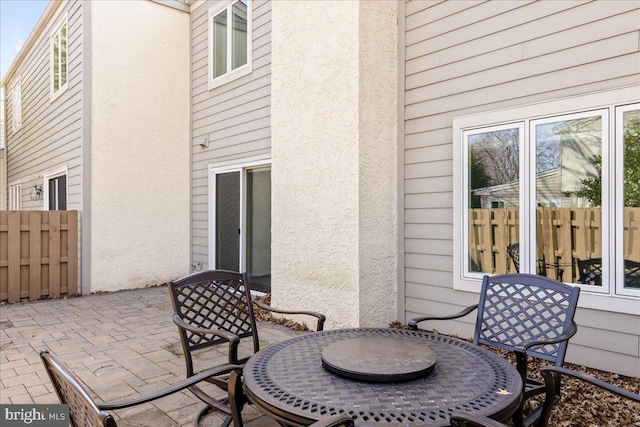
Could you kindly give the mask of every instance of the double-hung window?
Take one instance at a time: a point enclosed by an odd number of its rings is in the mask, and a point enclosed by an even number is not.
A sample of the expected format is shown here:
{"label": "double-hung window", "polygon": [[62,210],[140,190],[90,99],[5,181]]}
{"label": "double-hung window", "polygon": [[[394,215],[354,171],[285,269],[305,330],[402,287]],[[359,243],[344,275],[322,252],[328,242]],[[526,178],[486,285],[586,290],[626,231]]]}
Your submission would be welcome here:
{"label": "double-hung window", "polygon": [[66,17],[60,25],[59,25],[51,36],[50,43],[51,67],[51,75],[50,77],[51,91],[52,98],[56,96],[67,88],[68,74],[67,75],[68,61],[68,25]]}
{"label": "double-hung window", "polygon": [[619,90],[454,119],[455,157],[455,248],[456,289],[474,290],[484,274],[528,273],[546,276],[581,287],[587,307],[633,311],[640,296],[640,160],[640,104],[635,96],[637,87]]}
{"label": "double-hung window", "polygon": [[250,0],[235,0],[233,1],[225,1],[210,9],[208,13],[208,34],[209,46],[208,57],[209,89],[212,89],[251,72],[251,48],[252,44],[251,29],[251,5]]}

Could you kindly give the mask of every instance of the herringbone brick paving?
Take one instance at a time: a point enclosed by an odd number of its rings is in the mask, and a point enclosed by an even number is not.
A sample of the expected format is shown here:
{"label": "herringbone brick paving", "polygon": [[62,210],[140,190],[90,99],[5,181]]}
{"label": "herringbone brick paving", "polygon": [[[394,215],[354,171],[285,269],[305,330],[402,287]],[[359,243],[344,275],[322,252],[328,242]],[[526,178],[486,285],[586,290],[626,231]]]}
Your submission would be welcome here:
{"label": "herringbone brick paving", "polygon": [[[33,404],[59,403],[39,357],[39,350],[46,348],[73,371],[101,401],[108,402],[137,396],[161,389],[184,377],[185,368],[177,329],[171,320],[172,309],[166,286],[92,295],[74,298],[0,305],[0,404]],[[148,404],[113,412],[120,426],[142,427],[191,426],[196,414],[204,405],[186,390]],[[262,322],[258,325],[262,348],[299,333],[281,326]],[[243,412],[243,418],[250,427],[275,427],[276,423],[249,406]],[[222,350],[209,352],[199,360],[205,365],[226,362],[226,354]],[[223,421],[221,416],[213,414],[203,418],[202,426],[218,426]],[[250,351],[250,344],[240,351]]]}

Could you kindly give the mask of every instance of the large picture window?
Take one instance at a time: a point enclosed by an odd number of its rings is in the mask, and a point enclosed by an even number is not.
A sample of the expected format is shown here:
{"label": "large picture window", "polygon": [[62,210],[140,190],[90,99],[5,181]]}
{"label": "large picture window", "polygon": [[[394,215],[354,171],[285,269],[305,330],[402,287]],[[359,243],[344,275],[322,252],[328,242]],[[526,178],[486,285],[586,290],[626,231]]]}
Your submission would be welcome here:
{"label": "large picture window", "polygon": [[209,89],[219,86],[243,75],[248,74],[251,70],[251,5],[249,0],[236,0],[224,2],[209,10]]}
{"label": "large picture window", "polygon": [[68,37],[67,20],[65,19],[56,30],[51,37],[51,90],[52,96],[55,96],[67,87],[67,83],[68,49],[67,51]]}
{"label": "large picture window", "polygon": [[544,105],[524,108],[520,111],[543,114],[519,117],[500,124],[491,123],[500,114],[486,113],[487,125],[482,125],[482,116],[457,119],[454,128],[460,142],[458,178],[460,187],[457,199],[460,250],[454,255],[459,273],[458,288],[465,288],[464,283],[477,282],[484,274],[527,273],[542,275],[579,286],[588,293],[608,297],[640,297],[640,219],[640,102],[601,106],[563,113],[554,104],[555,114],[544,114]]}

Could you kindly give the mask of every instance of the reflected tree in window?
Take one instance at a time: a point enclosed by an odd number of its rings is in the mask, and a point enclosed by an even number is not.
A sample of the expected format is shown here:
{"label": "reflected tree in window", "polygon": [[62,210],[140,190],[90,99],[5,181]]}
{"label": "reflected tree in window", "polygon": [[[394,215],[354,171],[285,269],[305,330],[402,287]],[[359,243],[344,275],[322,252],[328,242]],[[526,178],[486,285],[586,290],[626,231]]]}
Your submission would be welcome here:
{"label": "reflected tree in window", "polygon": [[[624,182],[624,207],[640,207],[640,119],[633,119],[625,123],[623,156],[624,160],[623,178]],[[597,175],[581,180],[581,188],[575,193],[579,197],[583,197],[589,200],[592,206],[602,206],[602,155],[596,155],[591,160],[593,165],[597,170]]]}
{"label": "reflected tree in window", "polygon": [[516,181],[519,179],[519,129],[507,129],[503,130],[483,133],[470,136],[469,141],[470,152],[473,152],[478,162],[482,163],[486,176],[489,178],[491,185],[498,185]]}

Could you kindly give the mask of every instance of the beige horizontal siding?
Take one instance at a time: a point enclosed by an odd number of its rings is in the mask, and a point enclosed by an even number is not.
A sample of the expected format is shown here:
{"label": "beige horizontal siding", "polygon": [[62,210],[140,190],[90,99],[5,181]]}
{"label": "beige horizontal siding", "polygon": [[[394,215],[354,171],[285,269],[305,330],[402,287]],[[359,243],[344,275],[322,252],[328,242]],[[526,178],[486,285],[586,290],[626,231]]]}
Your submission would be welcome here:
{"label": "beige horizontal siding", "polygon": [[[485,111],[491,111],[635,84],[640,80],[640,3],[636,1],[608,1],[506,2],[484,1],[408,1],[405,5],[404,32],[404,237],[405,315],[406,319],[423,314],[449,314],[477,301],[477,294],[453,290],[453,237],[453,118]],[[580,309],[577,315],[580,331],[570,345],[569,358],[578,362],[590,359],[600,369],[613,369],[616,362],[640,366],[640,320],[635,316],[592,310]],[[475,317],[469,316],[462,321],[437,324],[441,331],[470,333]],[[595,355],[591,358],[585,357],[590,351]]]}
{"label": "beige horizontal siding", "polygon": [[[7,132],[7,166],[8,182],[22,180],[22,208],[27,209],[42,209],[44,201],[32,202],[28,194],[34,183],[43,184],[43,175],[67,166],[68,209],[82,210],[81,197],[81,168],[82,108],[83,26],[83,9],[81,1],[71,1],[64,4],[54,19],[53,25],[46,29],[19,66],[15,78],[21,75],[22,87],[22,127],[17,133]],[[64,13],[68,13],[68,86],[65,92],[52,102],[50,98],[50,34],[54,25],[58,26]],[[11,97],[7,97],[9,111],[13,111]],[[7,123],[11,123],[13,115],[9,115]],[[12,87],[13,82],[8,83]]]}
{"label": "beige horizontal siding", "polygon": [[[251,73],[212,90],[208,90],[208,10],[215,3],[210,1],[192,12],[192,32],[191,36],[192,52],[192,173],[192,263],[202,262],[206,266],[208,262],[208,239],[209,185],[208,166],[217,162],[237,159],[239,163],[245,158],[269,153],[271,146],[270,112],[271,78],[270,54],[271,50],[271,6],[269,1],[253,1],[252,32],[253,44]],[[209,138],[209,147],[203,150],[199,145],[199,141],[205,136]]]}

